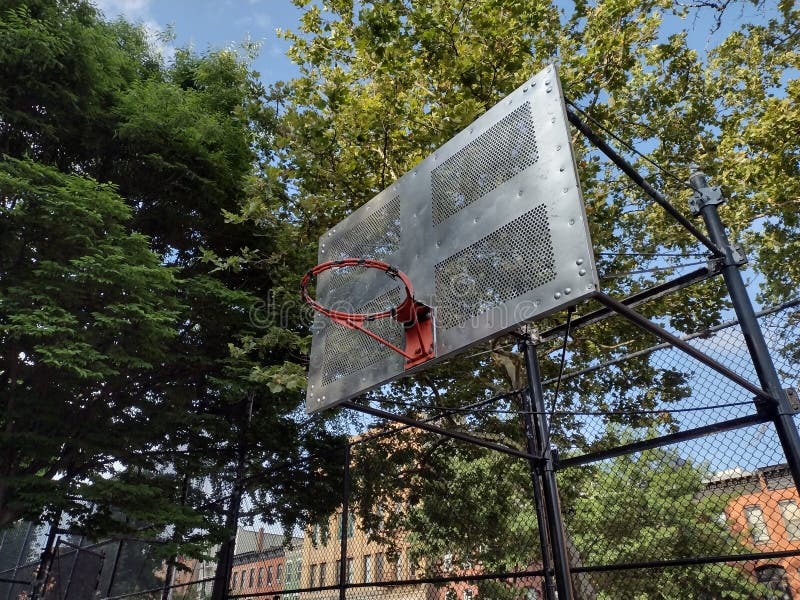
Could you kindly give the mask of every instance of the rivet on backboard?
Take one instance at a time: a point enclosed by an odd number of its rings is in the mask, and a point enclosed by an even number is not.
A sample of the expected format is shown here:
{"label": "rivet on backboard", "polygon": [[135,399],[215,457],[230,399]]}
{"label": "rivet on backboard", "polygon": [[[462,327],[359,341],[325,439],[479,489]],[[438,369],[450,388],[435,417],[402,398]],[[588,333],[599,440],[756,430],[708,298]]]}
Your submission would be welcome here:
{"label": "rivet on backboard", "polygon": [[531,83],[531,87],[534,87],[536,84],[536,82],[534,81],[532,82]]}
{"label": "rivet on backboard", "polygon": [[551,118],[551,123],[555,123],[556,122],[556,118],[555,116]]}
{"label": "rivet on backboard", "polygon": [[576,260],[576,265],[582,265],[584,261],[584,259],[580,258]]}
{"label": "rivet on backboard", "polygon": [[545,81],[545,85],[549,85],[551,84],[551,80],[550,79],[546,79]]}
{"label": "rivet on backboard", "polygon": [[562,193],[566,194],[567,192],[568,194],[569,189],[568,187],[564,187],[563,189],[562,187]]}
{"label": "rivet on backboard", "polygon": [[575,220],[574,218],[570,218],[568,222],[570,226],[573,226],[575,224]]}
{"label": "rivet on backboard", "polygon": [[528,91],[528,87],[527,86],[522,89],[523,93],[526,93]]}
{"label": "rivet on backboard", "polygon": [[561,145],[557,145],[556,148],[557,151],[560,151],[561,149]]}
{"label": "rivet on backboard", "polygon": [[441,246],[441,242],[439,241],[437,241],[436,244],[437,247],[440,247]]}
{"label": "rivet on backboard", "polygon": [[585,276],[586,274],[586,269],[583,269],[583,268],[579,270],[579,275],[581,276]]}
{"label": "rivet on backboard", "polygon": [[475,223],[477,224],[479,219],[478,218],[474,218],[474,223]]}
{"label": "rivet on backboard", "polygon": [[555,300],[560,299],[561,295],[561,293],[560,292],[556,292],[554,295]]}
{"label": "rivet on backboard", "polygon": [[564,294],[567,295],[571,294],[572,291],[571,288],[568,287],[564,289]]}
{"label": "rivet on backboard", "polygon": [[521,197],[523,196],[523,190],[519,190],[518,192],[518,196]]}
{"label": "rivet on backboard", "polygon": [[553,90],[552,89],[551,87],[547,87],[546,90],[547,93],[549,93]]}
{"label": "rivet on backboard", "polygon": [[563,166],[559,168],[560,173],[561,172],[564,172],[565,170],[565,166],[564,168]]}

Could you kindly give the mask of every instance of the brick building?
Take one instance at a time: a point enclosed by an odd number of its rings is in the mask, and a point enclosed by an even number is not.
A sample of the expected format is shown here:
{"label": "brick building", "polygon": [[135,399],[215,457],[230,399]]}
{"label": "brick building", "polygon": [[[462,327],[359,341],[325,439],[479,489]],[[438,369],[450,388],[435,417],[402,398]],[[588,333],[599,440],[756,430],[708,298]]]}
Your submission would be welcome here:
{"label": "brick building", "polygon": [[[761,468],[751,472],[737,469],[719,474],[706,484],[709,492],[732,494],[725,510],[725,516],[733,531],[741,536],[744,544],[759,552],[800,551],[800,500],[787,465],[777,465]],[[746,568],[755,579],[771,588],[774,592],[771,597],[775,600],[800,600],[800,556],[789,556],[748,563]]]}

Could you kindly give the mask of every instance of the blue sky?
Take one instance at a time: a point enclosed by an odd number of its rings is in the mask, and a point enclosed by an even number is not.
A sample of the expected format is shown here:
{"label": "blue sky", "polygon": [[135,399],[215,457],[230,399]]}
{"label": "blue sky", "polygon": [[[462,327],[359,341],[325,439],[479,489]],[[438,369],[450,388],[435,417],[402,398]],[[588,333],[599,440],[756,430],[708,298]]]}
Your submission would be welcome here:
{"label": "blue sky", "polygon": [[[152,32],[163,31],[171,26],[176,34],[172,47],[192,46],[199,51],[236,46],[243,41],[248,39],[261,43],[262,50],[254,65],[265,83],[288,79],[298,72],[285,53],[289,45],[275,34],[276,29],[296,29],[302,11],[294,6],[290,0],[91,0],[110,18],[121,16],[132,22],[141,22]],[[713,22],[713,13],[709,10],[696,11],[683,20],[667,16],[663,32],[669,34],[681,29],[689,30],[689,44],[702,55],[742,22],[764,22],[765,15],[774,14],[776,9],[767,2],[765,9],[753,7],[749,3],[735,4],[729,8],[720,31],[713,35],[708,34]],[[171,49],[168,45],[165,49],[168,58]]]}
{"label": "blue sky", "polygon": [[[262,50],[254,65],[255,69],[260,72],[262,81],[267,83],[292,77],[297,71],[285,55],[288,44],[276,35],[275,29],[295,29],[301,13],[289,0],[92,0],[108,18],[122,16],[132,22],[141,22],[152,32],[164,31],[171,25],[177,38],[170,46],[179,47],[190,45],[198,51],[236,46],[247,39],[261,43]],[[166,55],[171,50],[167,46]]]}

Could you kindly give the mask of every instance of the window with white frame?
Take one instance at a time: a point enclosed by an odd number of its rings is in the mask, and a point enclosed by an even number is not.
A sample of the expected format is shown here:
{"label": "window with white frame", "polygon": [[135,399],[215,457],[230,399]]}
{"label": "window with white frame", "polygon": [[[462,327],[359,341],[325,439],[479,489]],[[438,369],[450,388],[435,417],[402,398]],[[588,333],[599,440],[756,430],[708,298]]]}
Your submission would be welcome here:
{"label": "window with white frame", "polygon": [[784,500],[779,503],[784,525],[786,530],[787,536],[789,540],[800,540],[800,508],[795,500]]}
{"label": "window with white frame", "polygon": [[762,508],[757,505],[752,505],[744,508],[744,514],[750,529],[751,538],[754,543],[765,543],[770,540],[769,531],[764,516]]}

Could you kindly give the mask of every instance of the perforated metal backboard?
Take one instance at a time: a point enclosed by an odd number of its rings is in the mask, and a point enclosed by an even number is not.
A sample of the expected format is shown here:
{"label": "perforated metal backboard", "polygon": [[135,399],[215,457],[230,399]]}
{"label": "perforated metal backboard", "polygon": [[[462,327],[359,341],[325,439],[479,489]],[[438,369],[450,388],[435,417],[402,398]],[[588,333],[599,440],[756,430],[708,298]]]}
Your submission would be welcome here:
{"label": "perforated metal backboard", "polygon": [[[434,308],[435,358],[407,372],[403,357],[365,335],[317,315],[314,325],[306,408],[314,413],[435,363],[476,344],[575,303],[596,291],[598,281],[569,133],[563,95],[554,66],[540,72],[407,173],[320,238],[319,263],[349,257],[371,258],[387,262],[407,273],[415,288],[415,298]],[[353,267],[320,273],[315,295],[323,305],[353,312],[376,312],[397,304],[402,300],[400,284],[379,271]],[[366,326],[401,348],[405,338],[402,324],[390,319],[372,322]]]}

